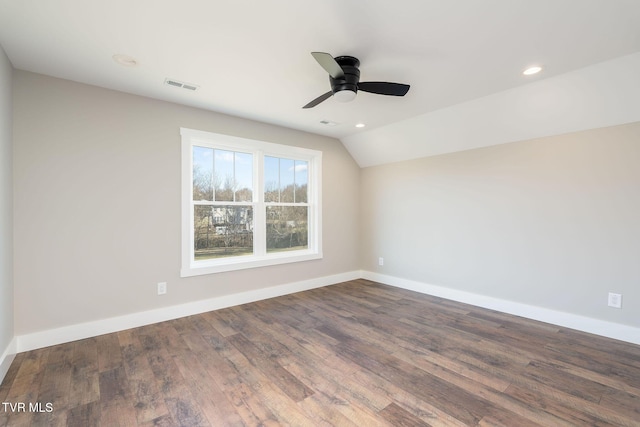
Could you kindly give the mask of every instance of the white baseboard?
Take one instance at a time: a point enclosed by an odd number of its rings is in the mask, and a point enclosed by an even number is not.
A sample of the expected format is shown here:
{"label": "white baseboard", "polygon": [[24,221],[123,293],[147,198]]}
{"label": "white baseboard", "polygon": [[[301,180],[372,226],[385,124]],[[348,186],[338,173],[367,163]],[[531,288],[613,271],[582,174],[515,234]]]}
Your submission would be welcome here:
{"label": "white baseboard", "polygon": [[362,271],[361,276],[362,278],[392,286],[422,293],[515,315],[526,318],[556,325],[640,345],[640,328],[596,319],[578,315],[505,300],[467,292],[448,288],[366,271]]}
{"label": "white baseboard", "polygon": [[18,336],[17,341],[17,351],[21,352],[119,331],[196,314],[271,298],[335,284],[360,278],[360,270],[339,274],[250,291],[173,306],[106,319],[52,329]]}
{"label": "white baseboard", "polygon": [[4,377],[16,353],[91,337],[187,316],[317,288],[360,278],[374,281],[392,286],[440,297],[531,319],[640,345],[640,328],[620,324],[495,298],[366,271],[354,271],[230,295],[111,318],[36,332],[15,337],[0,359],[0,380]]}
{"label": "white baseboard", "polygon": [[2,382],[8,371],[11,364],[14,359],[17,352],[17,339],[14,337],[9,344],[0,357],[0,383]]}

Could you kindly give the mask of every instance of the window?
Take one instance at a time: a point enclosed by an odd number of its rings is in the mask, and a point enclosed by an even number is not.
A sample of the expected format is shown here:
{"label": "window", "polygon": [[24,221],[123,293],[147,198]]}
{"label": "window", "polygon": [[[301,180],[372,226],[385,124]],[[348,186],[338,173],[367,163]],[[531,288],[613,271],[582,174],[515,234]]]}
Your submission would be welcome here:
{"label": "window", "polygon": [[321,258],[321,152],[307,149],[252,140],[182,128],[182,277]]}

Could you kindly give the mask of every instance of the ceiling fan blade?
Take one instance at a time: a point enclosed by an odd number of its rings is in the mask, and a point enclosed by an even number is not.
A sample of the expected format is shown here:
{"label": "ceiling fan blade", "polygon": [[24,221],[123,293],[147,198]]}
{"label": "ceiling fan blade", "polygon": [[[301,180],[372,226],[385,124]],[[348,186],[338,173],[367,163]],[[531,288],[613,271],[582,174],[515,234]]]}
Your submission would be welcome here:
{"label": "ceiling fan blade", "polygon": [[399,96],[403,96],[409,91],[410,85],[396,83],[384,82],[362,82],[358,84],[358,89],[362,91],[378,94],[385,95]]}
{"label": "ceiling fan blade", "polygon": [[322,67],[335,79],[340,79],[344,77],[344,72],[340,65],[336,62],[332,55],[322,52],[312,52],[311,54]]}
{"label": "ceiling fan blade", "polygon": [[305,109],[312,108],[329,98],[333,95],[333,91],[330,91],[318,97],[301,108]]}

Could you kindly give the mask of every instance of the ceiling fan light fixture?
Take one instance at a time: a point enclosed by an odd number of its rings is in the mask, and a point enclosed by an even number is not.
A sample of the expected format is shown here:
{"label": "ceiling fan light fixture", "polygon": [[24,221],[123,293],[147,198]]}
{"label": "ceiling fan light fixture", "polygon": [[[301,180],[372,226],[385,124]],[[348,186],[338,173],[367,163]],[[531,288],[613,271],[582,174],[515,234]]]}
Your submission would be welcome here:
{"label": "ceiling fan light fixture", "polygon": [[353,101],[356,97],[356,92],[351,90],[342,90],[335,93],[334,92],[334,97],[336,101],[345,103],[348,102]]}

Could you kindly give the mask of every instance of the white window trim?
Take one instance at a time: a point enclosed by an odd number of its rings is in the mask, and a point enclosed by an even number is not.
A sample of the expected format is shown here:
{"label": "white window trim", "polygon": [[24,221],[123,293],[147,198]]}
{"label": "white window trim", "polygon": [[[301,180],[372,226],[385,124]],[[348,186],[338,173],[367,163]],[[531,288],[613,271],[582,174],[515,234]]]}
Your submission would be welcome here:
{"label": "white window trim", "polygon": [[[185,277],[304,261],[322,259],[322,207],[321,203],[322,163],[322,152],[299,147],[278,144],[185,128],[181,128],[182,181],[181,185],[182,199],[182,258],[181,277]],[[249,255],[198,261],[194,261],[193,227],[192,176],[193,160],[192,149],[193,145],[251,153],[254,154],[253,174],[254,196],[253,202],[240,204],[253,204],[254,226],[254,255]],[[266,231],[259,224],[265,224],[264,210],[265,205],[262,188],[263,166],[264,156],[281,157],[308,161],[308,181],[309,231],[308,248],[304,250],[269,253],[265,253]]]}

